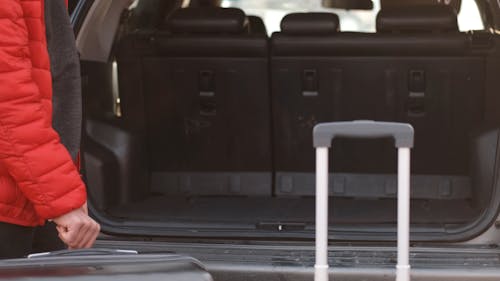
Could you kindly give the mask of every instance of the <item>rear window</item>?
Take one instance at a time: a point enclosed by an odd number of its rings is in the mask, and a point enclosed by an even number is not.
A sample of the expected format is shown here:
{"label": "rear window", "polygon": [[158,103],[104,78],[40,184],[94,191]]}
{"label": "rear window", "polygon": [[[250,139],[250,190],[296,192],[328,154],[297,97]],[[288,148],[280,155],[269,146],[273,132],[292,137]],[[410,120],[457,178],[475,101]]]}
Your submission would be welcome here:
{"label": "rear window", "polygon": [[[255,15],[261,17],[265,22],[269,35],[280,30],[280,23],[282,18],[289,13],[298,12],[332,12],[338,14],[341,24],[341,31],[368,32],[376,32],[375,22],[376,16],[380,8],[380,0],[374,0],[374,9],[370,11],[331,9],[322,7],[321,1],[317,0],[222,0],[222,7],[234,7],[242,9],[249,15]],[[484,27],[477,4],[474,0],[462,0],[462,5],[461,10],[458,16],[458,23],[461,31],[476,30],[482,30]]]}

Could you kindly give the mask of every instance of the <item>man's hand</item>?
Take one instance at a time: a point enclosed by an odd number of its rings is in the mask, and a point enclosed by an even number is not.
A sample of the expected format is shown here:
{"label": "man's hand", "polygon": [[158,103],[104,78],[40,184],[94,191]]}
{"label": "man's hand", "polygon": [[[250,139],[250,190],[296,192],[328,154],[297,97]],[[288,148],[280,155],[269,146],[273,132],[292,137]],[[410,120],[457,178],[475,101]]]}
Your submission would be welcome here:
{"label": "man's hand", "polygon": [[86,204],[78,209],[72,211],[52,220],[56,224],[60,239],[67,245],[69,249],[91,248],[94,243],[100,231],[100,225],[87,215]]}

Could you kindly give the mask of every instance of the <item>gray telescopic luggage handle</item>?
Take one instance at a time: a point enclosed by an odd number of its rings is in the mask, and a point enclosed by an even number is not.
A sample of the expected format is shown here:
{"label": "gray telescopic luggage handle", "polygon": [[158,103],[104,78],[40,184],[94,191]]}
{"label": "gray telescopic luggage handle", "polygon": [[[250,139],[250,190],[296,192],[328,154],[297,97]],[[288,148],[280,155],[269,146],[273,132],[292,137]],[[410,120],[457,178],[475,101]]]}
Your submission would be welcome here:
{"label": "gray telescopic luggage handle", "polygon": [[317,124],[314,129],[314,145],[316,148],[321,147],[330,147],[333,139],[338,137],[359,138],[376,138],[393,137],[395,140],[395,146],[399,148],[403,147],[412,148],[414,139],[414,131],[411,125],[402,123],[381,122],[369,121],[354,121],[350,122],[338,122]]}
{"label": "gray telescopic luggage handle", "polygon": [[410,206],[410,150],[413,146],[414,140],[414,131],[412,125],[400,123],[365,121],[353,121],[351,122],[336,122],[319,124],[314,127],[313,140],[316,151],[316,248],[315,281],[328,281],[328,176],[329,172],[328,165],[328,151],[333,139],[338,137],[357,138],[379,138],[392,137],[395,141],[395,145],[398,149],[398,197],[397,244],[398,260],[396,268],[396,281],[410,281],[409,250]]}

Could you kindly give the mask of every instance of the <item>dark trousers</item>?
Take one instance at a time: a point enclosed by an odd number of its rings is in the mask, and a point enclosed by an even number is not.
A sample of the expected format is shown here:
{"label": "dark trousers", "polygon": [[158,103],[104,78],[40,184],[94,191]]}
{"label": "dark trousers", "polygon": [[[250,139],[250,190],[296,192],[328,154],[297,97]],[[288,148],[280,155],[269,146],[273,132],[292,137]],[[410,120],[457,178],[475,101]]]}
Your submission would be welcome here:
{"label": "dark trousers", "polygon": [[46,252],[51,251],[61,250],[66,248],[63,242],[59,239],[57,231],[54,223],[49,222],[40,227],[26,227],[0,222],[0,258],[19,258],[24,257],[32,253]]}

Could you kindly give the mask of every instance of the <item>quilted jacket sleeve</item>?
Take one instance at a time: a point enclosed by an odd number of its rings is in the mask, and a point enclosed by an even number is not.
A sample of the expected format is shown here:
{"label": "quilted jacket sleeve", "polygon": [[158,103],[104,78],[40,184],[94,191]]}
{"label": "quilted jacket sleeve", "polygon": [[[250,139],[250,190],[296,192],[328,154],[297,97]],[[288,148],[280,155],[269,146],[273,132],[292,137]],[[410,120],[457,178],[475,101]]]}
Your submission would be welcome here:
{"label": "quilted jacket sleeve", "polygon": [[41,218],[48,219],[57,217],[83,205],[86,199],[85,187],[68,152],[60,142],[57,133],[52,129],[50,117],[50,100],[44,99],[40,89],[47,86],[35,81],[34,76],[42,74],[33,67],[30,50],[30,39],[26,21],[23,16],[22,0],[3,0],[0,6],[0,159],[16,182],[22,192],[34,206],[36,211]]}

